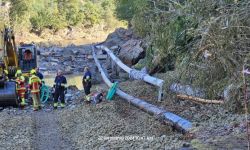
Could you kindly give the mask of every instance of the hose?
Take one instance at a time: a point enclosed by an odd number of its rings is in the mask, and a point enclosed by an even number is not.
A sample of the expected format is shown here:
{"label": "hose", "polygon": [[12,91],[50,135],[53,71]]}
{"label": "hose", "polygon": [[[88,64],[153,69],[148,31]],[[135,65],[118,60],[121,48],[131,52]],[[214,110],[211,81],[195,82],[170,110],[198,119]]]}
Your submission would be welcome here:
{"label": "hose", "polygon": [[[47,86],[43,84],[41,88],[39,89],[42,90],[42,95],[40,101],[41,99],[42,103],[46,103],[49,97],[49,90],[48,86]],[[45,100],[43,100],[43,99],[45,95],[45,88],[46,90],[47,91]]]}

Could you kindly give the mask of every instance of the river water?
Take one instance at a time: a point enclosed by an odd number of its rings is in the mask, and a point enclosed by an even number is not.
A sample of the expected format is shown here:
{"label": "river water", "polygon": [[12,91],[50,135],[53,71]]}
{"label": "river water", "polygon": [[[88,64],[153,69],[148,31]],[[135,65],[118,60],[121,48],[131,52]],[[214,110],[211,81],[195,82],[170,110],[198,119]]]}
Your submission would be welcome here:
{"label": "river water", "polygon": [[82,45],[88,45],[94,43],[102,42],[106,40],[106,37],[101,37],[103,38],[89,39],[84,39],[68,40],[59,40],[61,41],[54,40],[53,43],[61,43],[59,44],[61,47],[65,47],[71,44],[73,44],[77,46]]}
{"label": "river water", "polygon": [[[83,74],[81,75],[82,74],[78,74],[74,75],[63,75],[65,76],[67,80],[67,84],[68,86],[73,85],[75,85],[79,90],[83,90],[84,89],[82,84],[82,80]],[[56,75],[57,74],[53,75],[49,74],[51,75],[44,75],[44,78],[45,84],[52,87],[53,86]],[[108,88],[108,86],[104,83],[100,84],[92,85],[92,89],[94,89],[98,87],[102,88],[103,89]]]}
{"label": "river water", "polygon": [[[66,77],[68,86],[71,85],[75,85],[79,90],[83,90],[82,79],[83,75],[63,75]],[[44,78],[45,84],[52,87],[53,86],[56,75],[56,74],[54,75],[44,75]]]}

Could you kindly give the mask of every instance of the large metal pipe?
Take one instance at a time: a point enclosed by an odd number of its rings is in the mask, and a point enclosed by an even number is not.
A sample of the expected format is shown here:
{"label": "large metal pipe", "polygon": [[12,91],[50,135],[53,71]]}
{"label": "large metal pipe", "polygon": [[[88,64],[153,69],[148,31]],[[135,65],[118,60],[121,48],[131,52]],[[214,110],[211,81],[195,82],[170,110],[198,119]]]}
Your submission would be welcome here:
{"label": "large metal pipe", "polygon": [[[116,94],[136,107],[143,110],[143,111],[147,112],[151,115],[155,116],[156,119],[165,124],[169,124],[175,128],[178,131],[182,133],[184,133],[188,131],[192,123],[174,114],[158,108],[157,107],[153,105],[143,101],[130,95],[125,93],[122,91],[118,89],[116,91]],[[93,55],[96,65],[97,66],[102,77],[106,84],[110,87],[111,85],[111,83],[105,74],[95,54],[94,48],[96,44],[92,46],[92,51]]]}
{"label": "large metal pipe", "polygon": [[112,61],[115,61],[118,66],[119,66],[128,73],[131,75],[129,76],[135,79],[144,81],[149,83],[160,87],[159,92],[158,101],[161,101],[162,89],[162,88],[164,81],[161,79],[156,78],[151,76],[150,75],[134,69],[132,69],[127,66],[110,51],[107,47],[103,46],[96,46],[98,49],[105,50],[109,56],[114,60]]}

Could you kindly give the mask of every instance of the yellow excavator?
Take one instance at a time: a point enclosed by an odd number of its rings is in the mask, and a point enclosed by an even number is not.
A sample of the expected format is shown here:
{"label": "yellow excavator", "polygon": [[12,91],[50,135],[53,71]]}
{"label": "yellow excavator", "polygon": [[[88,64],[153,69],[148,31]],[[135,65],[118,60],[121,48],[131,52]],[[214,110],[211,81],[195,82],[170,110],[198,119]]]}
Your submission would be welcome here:
{"label": "yellow excavator", "polygon": [[31,44],[27,44],[21,43],[18,48],[18,50],[17,50],[15,42],[15,37],[12,30],[7,28],[6,27],[4,22],[0,21],[0,106],[12,106],[19,105],[20,101],[18,100],[16,92],[16,88],[15,77],[16,71],[20,69],[25,77],[29,77],[29,73],[31,69],[33,69],[38,66],[37,59],[37,53],[38,53],[35,47],[35,45]]}

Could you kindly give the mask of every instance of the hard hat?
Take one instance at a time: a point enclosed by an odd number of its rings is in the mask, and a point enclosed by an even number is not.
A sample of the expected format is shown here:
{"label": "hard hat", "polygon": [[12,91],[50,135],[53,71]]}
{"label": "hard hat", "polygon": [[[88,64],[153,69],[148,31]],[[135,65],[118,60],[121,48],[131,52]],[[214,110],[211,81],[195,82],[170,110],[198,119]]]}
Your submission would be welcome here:
{"label": "hard hat", "polygon": [[9,75],[8,74],[8,70],[4,70],[5,74]]}
{"label": "hard hat", "polygon": [[22,74],[21,70],[17,70],[16,74]]}
{"label": "hard hat", "polygon": [[36,72],[33,68],[30,72],[30,74],[36,74]]}
{"label": "hard hat", "polygon": [[24,42],[22,41],[20,41],[19,44],[24,44]]}

